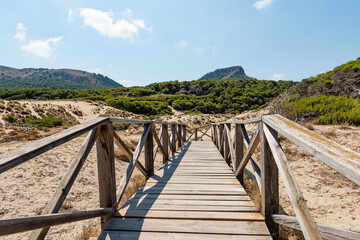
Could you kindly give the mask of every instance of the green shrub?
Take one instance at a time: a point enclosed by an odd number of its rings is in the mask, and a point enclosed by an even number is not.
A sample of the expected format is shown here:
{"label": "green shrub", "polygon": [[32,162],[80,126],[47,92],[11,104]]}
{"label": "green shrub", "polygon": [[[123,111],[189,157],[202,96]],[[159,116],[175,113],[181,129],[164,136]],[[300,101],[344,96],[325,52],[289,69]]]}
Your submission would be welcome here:
{"label": "green shrub", "polygon": [[295,120],[312,119],[315,123],[324,124],[340,124],[344,123],[349,124],[360,125],[360,103],[359,99],[351,98],[347,96],[327,96],[323,95],[322,96],[295,98],[289,97],[282,102],[278,108],[279,111],[284,115]]}
{"label": "green shrub", "polygon": [[26,121],[26,124],[29,124],[38,126],[40,128],[48,127],[50,128],[58,126],[62,126],[63,122],[63,119],[59,118],[56,118],[52,116],[47,116],[49,117],[45,117],[40,119]]}
{"label": "green shrub", "polygon": [[15,120],[15,118],[13,114],[9,114],[5,116],[5,121],[10,122],[8,123],[13,123]]}
{"label": "green shrub", "polygon": [[121,123],[115,123],[113,126],[114,130],[119,131],[123,131],[129,129],[130,125],[131,124]]}

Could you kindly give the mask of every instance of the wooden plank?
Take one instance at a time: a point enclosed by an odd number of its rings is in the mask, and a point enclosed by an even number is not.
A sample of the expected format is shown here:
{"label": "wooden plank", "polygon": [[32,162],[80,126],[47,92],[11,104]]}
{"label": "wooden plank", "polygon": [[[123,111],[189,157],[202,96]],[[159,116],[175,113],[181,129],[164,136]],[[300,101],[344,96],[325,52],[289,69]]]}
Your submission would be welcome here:
{"label": "wooden plank", "polygon": [[138,192],[130,199],[137,199],[141,198],[152,199],[168,199],[197,200],[213,200],[234,201],[241,201],[246,200],[246,201],[250,200],[250,197],[245,195],[237,195],[233,196],[231,195],[227,196],[207,195],[201,195],[181,194],[183,195],[170,194],[168,195],[163,193],[159,195],[155,194],[151,194]]}
{"label": "wooden plank", "polygon": [[[98,137],[96,142],[97,152],[98,174],[99,192],[99,196],[100,208],[111,208],[115,207],[116,203],[116,187],[114,155],[114,147],[113,138],[114,140],[113,131],[113,126],[111,122],[110,122],[105,125],[100,126],[98,130]],[[109,219],[109,216],[101,216],[101,228],[103,229]]]}
{"label": "wooden plank", "polygon": [[266,224],[271,234],[275,239],[279,239],[279,226],[272,220],[271,215],[274,214],[279,213],[280,208],[279,203],[279,179],[278,169],[267,140],[265,136],[263,123],[262,122],[259,124],[260,130],[260,138],[261,166],[262,170],[261,187],[262,190],[261,195],[261,212],[265,218]]}
{"label": "wooden plank", "polygon": [[214,184],[219,185],[239,185],[239,183],[237,180],[227,181],[222,181],[218,179],[214,180],[210,179],[200,180],[192,179],[191,183],[187,180],[183,178],[182,180],[176,179],[158,180],[150,179],[146,182],[151,183],[161,183],[180,184],[187,184],[185,183],[194,184],[206,184],[210,185]]}
{"label": "wooden plank", "polygon": [[176,126],[177,125],[173,124],[171,126],[171,134],[172,140],[171,138],[172,149],[172,153],[173,155],[176,151],[177,150],[176,145]]}
{"label": "wooden plank", "polygon": [[150,218],[154,218],[177,219],[182,219],[215,220],[235,220],[256,221],[264,221],[263,217],[260,213],[250,212],[229,212],[225,214],[220,214],[216,212],[208,211],[165,211],[151,210],[153,209],[147,210],[141,210],[128,208],[126,209],[120,209],[118,213],[114,217],[133,217],[144,218],[142,217]]}
{"label": "wooden plank", "polygon": [[21,148],[11,152],[0,155],[0,174],[27,161],[49,150],[58,146],[79,136],[109,121],[107,118],[99,118],[88,122],[74,126],[59,133],[52,135],[41,140],[30,143]]}
{"label": "wooden plank", "polygon": [[[346,229],[319,223],[316,223],[317,226],[322,237],[329,240],[344,240],[342,239],[351,240],[356,240],[360,239],[360,232]],[[295,217],[285,215],[275,214],[276,215],[272,215],[272,217],[276,223],[295,229],[300,230],[301,230],[301,228],[298,221]]]}
{"label": "wooden plank", "polygon": [[165,163],[169,158],[169,150],[167,146],[169,145],[168,127],[168,126],[169,125],[165,124],[163,125],[162,126],[162,130],[163,128],[162,135],[162,143],[163,149],[165,152],[165,154],[163,156],[163,163]]}
{"label": "wooden plank", "polygon": [[243,157],[243,147],[244,149],[243,142],[243,138],[241,132],[241,125],[239,124],[235,124],[235,161],[234,166],[233,164],[234,169],[238,169],[237,168],[240,164],[241,160]]}
{"label": "wooden plank", "polygon": [[128,218],[124,219],[120,218],[112,218],[106,227],[106,230],[148,231],[165,232],[172,232],[195,233],[233,234],[264,235],[270,235],[264,223],[260,222],[246,221],[231,221],[231,225],[228,221],[211,221],[213,220],[205,221],[188,220],[172,219],[166,219]]}
{"label": "wooden plank", "polygon": [[222,123],[226,124],[224,123],[237,124],[246,124],[257,123],[261,121],[263,119],[261,118],[263,117],[259,116],[254,118],[242,120],[230,121],[222,122]]}
{"label": "wooden plank", "polygon": [[165,232],[148,232],[126,231],[105,231],[99,236],[98,240],[113,239],[141,240],[147,240],[151,239],[162,240],[190,240],[188,239],[195,240],[232,240],[236,239],[251,240],[271,240],[271,237],[267,235],[242,235],[230,234],[232,235],[226,234],[195,234],[187,233]]}
{"label": "wooden plank", "polygon": [[[130,150],[122,140],[118,134],[114,131],[114,142],[121,150],[125,155],[127,158],[129,162],[133,156],[133,154]],[[140,162],[136,162],[136,166],[143,175],[147,178],[149,177],[149,176],[146,171],[144,167]]]}
{"label": "wooden plank", "polygon": [[182,206],[180,205],[199,206],[197,205],[204,206],[254,206],[254,205],[250,199],[244,200],[225,201],[221,200],[196,200],[174,199],[159,199],[137,198],[131,198],[124,206],[135,204],[136,205],[148,204],[159,205],[177,205]]}
{"label": "wooden plank", "polygon": [[147,172],[148,176],[152,176],[154,172],[154,166],[153,145],[153,135],[154,137],[153,130],[154,126],[151,124],[148,124],[144,125],[144,129],[145,129],[149,128],[150,130],[148,135],[145,141],[144,146],[145,167],[145,168]]}
{"label": "wooden plank", "polygon": [[315,133],[283,117],[279,115],[273,115],[269,116],[263,116],[263,121],[272,128],[291,141],[335,170],[360,186],[360,154],[349,149],[337,143]]}
{"label": "wooden plank", "polygon": [[[254,206],[225,206],[193,205],[160,205],[155,203],[153,204],[149,203],[151,204],[144,203],[146,204],[141,204],[138,206],[134,206],[131,208],[142,210],[147,210],[151,208],[153,210],[158,210],[163,211],[167,210],[172,211],[208,211],[219,212],[220,214],[224,214],[224,212],[259,212],[259,210]],[[267,226],[264,224],[263,222],[264,226]]]}
{"label": "wooden plank", "polygon": [[[60,209],[75,180],[79,173],[86,159],[96,140],[97,136],[97,130],[95,129],[88,134],[81,146],[78,152],[71,163],[68,169],[54,193],[51,199],[44,209],[42,213],[43,215],[48,214],[57,213]],[[44,239],[46,235],[49,230],[49,227],[41,229],[32,232],[28,239]]]}
{"label": "wooden plank", "polygon": [[184,145],[185,141],[186,143],[186,139],[187,133],[186,135],[187,130],[186,129],[186,125],[182,125],[182,129],[183,133],[182,132],[183,141],[182,139]]}
{"label": "wooden plank", "polygon": [[239,176],[242,172],[246,166],[248,162],[253,154],[256,148],[260,141],[260,131],[259,127],[258,127],[245,153],[238,167],[234,172],[235,176]]}
{"label": "wooden plank", "polygon": [[113,213],[113,210],[110,208],[106,208],[104,209],[99,209],[83,211],[76,211],[65,213],[57,213],[35,216],[29,217],[0,220],[0,236],[28,231],[41,228],[49,228],[52,226],[68,223],[89,219],[97,217],[109,215]]}
{"label": "wooden plank", "polygon": [[[227,150],[229,151],[228,156],[230,153],[231,157],[232,167],[234,169],[237,169],[235,168],[236,162],[235,164],[236,160],[236,155],[234,147],[233,142],[231,139],[231,134],[230,127],[228,125],[224,125],[225,127],[226,132],[226,136],[228,144],[229,149]],[[228,162],[229,164],[229,161]]]}
{"label": "wooden plank", "polygon": [[187,191],[176,189],[171,189],[155,188],[151,188],[144,191],[141,189],[139,190],[145,192],[143,193],[164,194],[171,194],[180,195],[182,194],[187,195],[191,194],[196,195],[231,195],[235,196],[246,195],[248,194],[244,191],[243,192],[239,191],[234,191],[214,190],[203,190],[205,189],[197,190],[185,190]]}
{"label": "wooden plank", "polygon": [[182,128],[181,126],[183,125],[179,124],[177,126],[177,133],[178,143],[178,147],[179,149],[182,145],[182,134],[181,136],[182,132]]}
{"label": "wooden plank", "polygon": [[[296,181],[295,177],[292,171],[284,153],[276,136],[273,132],[272,134],[266,124],[262,124],[264,133],[274,158],[279,170],[279,172],[282,177],[285,187],[287,191],[293,207],[295,213],[298,218],[303,234],[306,239],[322,239],[309,210],[306,204],[306,202],[302,194],[299,186]],[[262,174],[264,179],[264,169]]]}

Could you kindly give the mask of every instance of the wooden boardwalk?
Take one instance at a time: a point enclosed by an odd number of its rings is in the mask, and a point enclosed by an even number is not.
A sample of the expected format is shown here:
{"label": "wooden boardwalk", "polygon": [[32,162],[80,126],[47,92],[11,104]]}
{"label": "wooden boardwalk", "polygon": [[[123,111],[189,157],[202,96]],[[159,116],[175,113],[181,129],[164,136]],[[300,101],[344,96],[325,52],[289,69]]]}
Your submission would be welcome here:
{"label": "wooden boardwalk", "polygon": [[187,142],[172,158],[165,163],[127,203],[118,210],[120,214],[110,219],[98,239],[204,239],[208,240],[215,239],[271,239],[263,217],[254,205],[226,163],[213,142],[208,141]]}

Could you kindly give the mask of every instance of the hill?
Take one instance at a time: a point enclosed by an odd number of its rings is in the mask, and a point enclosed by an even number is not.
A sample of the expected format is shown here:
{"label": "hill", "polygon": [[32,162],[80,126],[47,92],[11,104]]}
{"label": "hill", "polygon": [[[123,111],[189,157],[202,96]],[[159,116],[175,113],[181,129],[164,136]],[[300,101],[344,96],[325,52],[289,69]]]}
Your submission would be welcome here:
{"label": "hill", "polygon": [[360,98],[360,58],[341,65],[336,67],[332,70],[325,73],[318,74],[317,76],[307,78],[293,88],[290,92],[291,95],[305,96],[309,97],[314,96],[326,95],[329,96],[339,96],[346,95],[350,97],[356,98]]}
{"label": "hill", "polygon": [[107,77],[100,74],[90,73],[85,71],[69,69],[58,69],[36,68],[31,68],[17,69],[4,66],[0,66],[0,89],[16,89],[37,88],[60,89],[102,89],[123,87],[122,85]]}
{"label": "hill", "polygon": [[202,77],[197,80],[217,80],[215,81],[221,80],[225,80],[244,79],[252,79],[252,78],[246,75],[244,69],[240,66],[232,66],[232,67],[216,69],[215,71],[207,73]]}
{"label": "hill", "polygon": [[297,121],[312,121],[319,124],[349,124],[360,125],[360,58],[336,67],[332,70],[318,75],[314,77],[310,77],[302,80],[302,82],[298,84],[288,91],[288,93],[275,101],[274,106],[275,112],[279,113],[287,117]]}

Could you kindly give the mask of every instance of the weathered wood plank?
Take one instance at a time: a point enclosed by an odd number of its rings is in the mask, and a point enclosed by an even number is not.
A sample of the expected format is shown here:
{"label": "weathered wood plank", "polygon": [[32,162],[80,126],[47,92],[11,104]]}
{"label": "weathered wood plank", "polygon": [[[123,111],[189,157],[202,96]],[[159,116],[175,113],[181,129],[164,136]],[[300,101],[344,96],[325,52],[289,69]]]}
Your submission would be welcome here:
{"label": "weathered wood plank", "polygon": [[229,212],[225,214],[220,214],[216,212],[208,211],[165,211],[151,210],[153,209],[147,210],[141,210],[128,208],[126,209],[120,209],[118,213],[114,217],[136,217],[140,218],[144,217],[151,218],[177,219],[212,220],[234,220],[257,221],[264,221],[263,217],[260,213],[250,212]]}
{"label": "weathered wood plank", "polygon": [[66,142],[71,140],[95,128],[108,122],[109,120],[106,118],[99,118],[88,122],[80,124],[56,134],[50,136],[38,141],[28,144],[22,148],[16,150],[11,152],[0,155],[0,174],[39,155]]}
{"label": "weathered wood plank", "polygon": [[52,226],[68,223],[89,219],[97,217],[109,215],[113,213],[113,208],[106,208],[104,209],[99,209],[83,211],[76,211],[65,213],[57,213],[35,216],[31,217],[17,218],[4,220],[0,220],[0,236],[28,231],[41,228],[48,228]]}
{"label": "weathered wood plank", "polygon": [[268,231],[266,227],[262,222],[244,221],[231,221],[231,225],[228,221],[201,221],[191,220],[169,219],[126,218],[127,219],[116,218],[112,218],[108,225],[106,226],[106,230],[118,230],[145,231],[168,232],[198,233],[231,234],[269,235]]}
{"label": "weathered wood plank", "polygon": [[131,198],[134,199],[140,199],[144,198],[149,199],[167,199],[196,200],[212,200],[233,201],[242,201],[244,200],[249,201],[250,197],[246,195],[234,195],[236,196],[231,195],[227,196],[207,195],[198,195],[184,194],[180,195],[172,194],[167,194],[163,193],[159,195],[155,194],[151,194],[138,192]]}
{"label": "weathered wood plank", "polygon": [[279,115],[272,115],[268,116],[263,116],[262,120],[272,128],[291,141],[332,168],[341,174],[357,184],[360,185],[360,154],[349,149],[337,143],[315,133]]}
{"label": "weathered wood plank", "polygon": [[165,163],[169,158],[169,151],[168,147],[169,143],[168,126],[169,125],[166,124],[162,125],[162,143],[163,149],[165,153],[163,156],[163,163]]}
{"label": "weathered wood plank", "polygon": [[266,224],[271,234],[274,239],[279,239],[279,226],[272,220],[271,215],[279,213],[280,208],[279,203],[279,178],[278,169],[267,140],[266,136],[265,136],[263,123],[262,122],[259,124],[260,130],[260,141],[261,163],[261,168],[264,170],[262,171],[261,186],[260,184],[262,190],[261,195],[261,212],[265,218]]}
{"label": "weathered wood plank", "polygon": [[[287,160],[285,155],[275,134],[274,135],[266,125],[267,124],[262,124],[264,133],[272,153],[275,161],[278,167],[280,175],[281,175],[286,189],[292,204],[295,213],[298,218],[301,229],[306,239],[322,239],[304,199],[299,186],[297,183],[294,175]],[[263,174],[264,176],[264,169]]]}
{"label": "weathered wood plank", "polygon": [[[328,225],[319,223],[316,223],[322,237],[329,240],[344,240],[342,239],[351,240],[356,240],[360,239],[360,232],[354,231],[347,229],[342,228]],[[285,215],[275,214],[276,215],[272,215],[273,220],[279,224],[289,227],[294,229],[301,230],[301,228],[298,221],[295,217]]]}
{"label": "weathered wood plank", "polygon": [[162,206],[167,206],[171,205],[184,206],[184,205],[189,206],[232,206],[237,207],[237,206],[241,207],[248,206],[253,207],[254,205],[251,200],[235,201],[210,200],[200,200],[168,199],[151,199],[143,198],[141,199],[130,199],[130,200],[126,202],[125,206],[135,204],[136,208],[140,205],[147,204],[153,204],[150,206],[154,206],[157,205],[161,207]]}
{"label": "weathered wood plank", "polygon": [[153,130],[154,126],[151,124],[145,124],[144,126],[144,130],[148,128],[150,129],[150,130],[144,144],[144,150],[145,164],[145,168],[147,172],[148,176],[152,176],[154,172],[154,164],[153,147],[154,149],[153,142],[153,135],[154,137]]}
{"label": "weathered wood plank", "polygon": [[261,235],[242,235],[230,234],[232,235],[226,234],[194,234],[188,233],[166,232],[154,232],[120,231],[105,231],[99,236],[98,240],[105,240],[107,236],[111,239],[116,239],[139,240],[147,240],[151,239],[162,240],[190,240],[188,239],[195,240],[233,240],[237,239],[250,240],[271,240],[271,236]]}
{"label": "weathered wood plank", "polygon": [[[114,208],[116,205],[116,190],[115,167],[114,158],[113,127],[112,123],[108,122],[107,124],[99,127],[98,132],[98,137],[96,142],[97,152],[98,173],[99,193],[99,200],[101,208]],[[109,216],[101,216],[101,228],[103,229],[109,219]]]}
{"label": "weathered wood plank", "polygon": [[[133,209],[146,210],[150,209],[155,210],[159,210],[163,211],[167,210],[172,211],[208,211],[219,212],[219,214],[224,214],[224,212],[259,212],[259,210],[254,206],[225,206],[199,205],[161,205],[154,203],[155,204],[147,203],[143,203],[145,204],[141,204],[138,206],[134,206]],[[263,222],[264,226],[266,225]]]}

